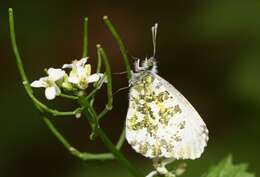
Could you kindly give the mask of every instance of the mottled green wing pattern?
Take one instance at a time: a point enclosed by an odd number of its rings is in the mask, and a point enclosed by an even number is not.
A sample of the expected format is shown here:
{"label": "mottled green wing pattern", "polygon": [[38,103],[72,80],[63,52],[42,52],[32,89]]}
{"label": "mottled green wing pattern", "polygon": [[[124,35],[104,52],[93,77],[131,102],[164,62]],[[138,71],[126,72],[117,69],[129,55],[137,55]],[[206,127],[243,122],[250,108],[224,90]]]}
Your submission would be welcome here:
{"label": "mottled green wing pattern", "polygon": [[[197,112],[189,107],[190,104],[183,100],[184,97],[179,96],[180,93],[176,90],[178,94],[172,93],[173,91],[166,82],[168,81],[162,80],[158,75],[147,72],[144,76],[133,85],[130,90],[129,107],[126,122],[126,137],[129,143],[133,148],[136,151],[149,158],[162,157],[169,158],[173,157],[179,159],[196,158],[200,156],[205,146],[206,146],[207,132],[205,132],[205,124],[199,116]],[[193,116],[197,116],[194,121],[193,120]]]}

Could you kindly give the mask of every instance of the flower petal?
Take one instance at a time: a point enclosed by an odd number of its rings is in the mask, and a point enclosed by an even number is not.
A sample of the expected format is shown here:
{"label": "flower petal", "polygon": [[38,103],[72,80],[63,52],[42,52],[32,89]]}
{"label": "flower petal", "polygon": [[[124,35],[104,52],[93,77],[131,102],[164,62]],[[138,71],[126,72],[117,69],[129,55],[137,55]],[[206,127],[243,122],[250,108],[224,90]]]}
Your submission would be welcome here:
{"label": "flower petal", "polygon": [[90,64],[86,64],[84,67],[85,72],[88,77],[91,73],[91,65]]}
{"label": "flower petal", "polygon": [[49,76],[49,77],[52,81],[56,81],[62,79],[65,75],[65,71],[64,71],[61,69],[49,68],[47,72]]}
{"label": "flower petal", "polygon": [[91,75],[88,77],[88,83],[91,83],[96,82],[101,79],[101,78],[105,75],[100,73],[96,73]]}
{"label": "flower petal", "polygon": [[76,62],[76,65],[79,66],[84,66],[87,62],[88,57],[85,57]]}
{"label": "flower petal", "polygon": [[33,81],[30,85],[33,87],[37,88],[44,87],[44,88],[47,87],[47,82],[46,84],[47,77],[43,77],[45,78],[41,78],[40,80]]}
{"label": "flower petal", "polygon": [[76,76],[69,76],[68,79],[69,82],[74,84],[78,84],[80,81],[78,77]]}
{"label": "flower petal", "polygon": [[53,100],[56,96],[56,90],[55,86],[51,86],[53,87],[47,87],[45,90],[45,95],[48,100]]}
{"label": "flower petal", "polygon": [[77,67],[76,70],[78,77],[84,77],[88,76],[86,72],[85,71],[84,67]]}
{"label": "flower petal", "polygon": [[73,65],[71,64],[65,64],[61,67],[64,69],[65,68],[72,68]]}
{"label": "flower petal", "polygon": [[59,87],[55,84],[55,86],[54,86],[56,91],[56,95],[60,95],[61,93],[61,91]]}

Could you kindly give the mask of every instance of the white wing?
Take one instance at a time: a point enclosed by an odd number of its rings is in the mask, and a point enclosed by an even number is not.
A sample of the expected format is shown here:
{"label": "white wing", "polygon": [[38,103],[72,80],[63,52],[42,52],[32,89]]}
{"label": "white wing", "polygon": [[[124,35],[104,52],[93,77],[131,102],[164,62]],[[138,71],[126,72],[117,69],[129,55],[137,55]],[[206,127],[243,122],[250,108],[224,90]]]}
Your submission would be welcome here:
{"label": "white wing", "polygon": [[172,85],[167,81],[158,75],[154,74],[156,79],[158,79],[162,84],[170,93],[179,105],[182,111],[182,112],[179,116],[179,118],[185,120],[186,124],[184,130],[182,134],[182,141],[175,145],[174,152],[174,157],[177,159],[192,159],[199,158],[203,152],[205,147],[206,147],[208,139],[208,130],[205,123],[204,123],[202,119],[198,113],[185,97]]}
{"label": "white wing", "polygon": [[147,157],[151,158],[160,157],[182,159],[194,159],[200,157],[206,145],[208,137],[208,132],[204,122],[196,111],[191,105],[173,86],[156,74],[148,73],[130,89],[129,107],[126,122],[126,139],[133,148],[136,151]]}

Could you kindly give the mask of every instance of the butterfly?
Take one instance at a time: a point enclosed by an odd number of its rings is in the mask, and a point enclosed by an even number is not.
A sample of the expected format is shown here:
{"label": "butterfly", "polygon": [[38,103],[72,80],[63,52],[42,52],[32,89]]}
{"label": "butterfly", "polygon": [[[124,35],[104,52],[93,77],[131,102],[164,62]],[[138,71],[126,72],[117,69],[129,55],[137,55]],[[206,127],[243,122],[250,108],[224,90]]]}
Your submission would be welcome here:
{"label": "butterfly", "polygon": [[141,63],[139,59],[135,61],[135,70],[132,74],[130,81],[129,106],[127,113],[126,121],[125,125],[126,129],[126,139],[135,151],[146,157],[154,160],[155,167],[157,162],[157,172],[161,174],[165,174],[169,172],[164,167],[168,162],[158,167],[159,159],[195,159],[200,157],[206,147],[208,139],[208,130],[204,122],[198,113],[185,97],[172,85],[167,81],[158,75],[155,55],[157,27],[157,23],[152,28],[154,52],[153,57],[147,58]]}

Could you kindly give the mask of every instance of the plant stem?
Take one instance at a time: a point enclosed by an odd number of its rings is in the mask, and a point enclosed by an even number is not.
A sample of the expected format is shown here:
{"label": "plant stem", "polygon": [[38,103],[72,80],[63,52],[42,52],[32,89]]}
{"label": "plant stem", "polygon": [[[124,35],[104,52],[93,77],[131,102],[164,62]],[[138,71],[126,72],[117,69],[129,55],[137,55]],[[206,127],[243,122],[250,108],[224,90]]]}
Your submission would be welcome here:
{"label": "plant stem", "polygon": [[97,48],[101,55],[101,57],[103,60],[105,65],[106,71],[107,87],[107,98],[108,102],[105,108],[105,110],[109,111],[110,110],[112,109],[113,104],[113,100],[112,85],[112,81],[111,70],[108,58],[106,54],[106,53],[103,48],[102,48],[98,43]]}
{"label": "plant stem", "polygon": [[[92,132],[92,136],[96,136],[95,135],[99,136],[104,144],[113,154],[118,161],[129,170],[132,174],[133,175],[137,177],[141,177],[142,176],[138,169],[135,168],[127,159],[117,148],[118,147],[114,146],[110,139],[107,136],[100,127],[98,123],[98,120],[97,115],[94,109],[90,105],[89,101],[85,99],[82,97],[83,98],[79,98],[79,101],[82,106],[82,107],[86,108],[83,111],[83,113],[90,122],[93,127],[93,121],[95,123],[97,120],[97,125],[94,125],[95,126],[91,129],[95,132]],[[116,146],[120,146],[122,142],[121,138],[123,137],[121,136],[120,136],[118,145]]]}
{"label": "plant stem", "polygon": [[97,68],[96,72],[99,73],[100,73],[101,69],[102,63],[101,55],[98,49],[98,47],[96,51],[97,51],[97,57],[98,61],[97,64]]}
{"label": "plant stem", "polygon": [[86,16],[84,19],[83,35],[83,51],[82,56],[83,58],[88,56],[88,19]]}
{"label": "plant stem", "polygon": [[81,159],[82,160],[103,160],[114,159],[113,154],[109,153],[103,153],[97,154],[93,153],[81,152],[73,147],[71,145],[62,135],[55,127],[52,122],[48,118],[44,116],[43,119],[46,124],[51,131],[55,136],[64,146],[67,150],[75,156]]}
{"label": "plant stem", "polygon": [[102,86],[105,81],[105,77],[101,78],[98,82],[97,81],[95,86],[94,89],[84,98],[86,99],[90,99],[92,97],[93,99],[96,93]]}
{"label": "plant stem", "polygon": [[120,50],[123,57],[123,58],[126,68],[128,80],[132,79],[131,78],[131,69],[128,57],[127,50],[120,36],[116,30],[114,26],[107,16],[104,16],[103,19],[110,32],[112,33],[112,35],[116,41],[118,45]]}
{"label": "plant stem", "polygon": [[[131,78],[131,67],[129,62],[128,53],[127,55],[127,50],[120,36],[112,23],[107,16],[104,16],[103,19],[105,23],[112,35],[116,41],[118,45],[120,50],[123,57],[124,63],[126,68],[128,80],[132,79]],[[117,146],[121,148],[124,143],[125,139],[125,130],[124,128],[120,136]],[[99,115],[99,119],[105,115],[108,112],[105,108]]]}
{"label": "plant stem", "polygon": [[115,158],[131,172],[133,176],[138,177],[143,177],[142,173],[130,163],[122,153],[116,149],[116,148],[113,144],[108,138],[104,132],[101,128],[98,128],[97,131],[97,133],[106,147],[114,154]]}
{"label": "plant stem", "polygon": [[33,95],[32,90],[28,82],[27,81],[23,81],[23,84],[26,91],[29,96],[35,105],[38,110],[43,113],[48,113],[52,115],[53,116],[68,116],[75,115],[80,112],[81,112],[81,108],[78,108],[73,111],[61,111],[49,108],[48,106],[44,104],[40,101]]}
{"label": "plant stem", "polygon": [[62,92],[59,96],[70,99],[75,100],[79,99],[78,98],[77,96],[69,95],[63,93]]}
{"label": "plant stem", "polygon": [[123,127],[123,129],[118,140],[117,145],[116,143],[116,147],[119,151],[121,149],[125,141],[125,127]]}
{"label": "plant stem", "polygon": [[[19,51],[17,47],[16,41],[16,37],[14,27],[14,17],[12,8],[10,8],[8,9],[9,13],[9,22],[10,34],[11,42],[12,46],[16,61],[18,69],[19,72],[22,78],[22,80],[28,83],[28,79],[25,73],[21,58]],[[30,86],[28,85],[24,85],[25,88],[27,92],[32,92],[32,90]]]}

